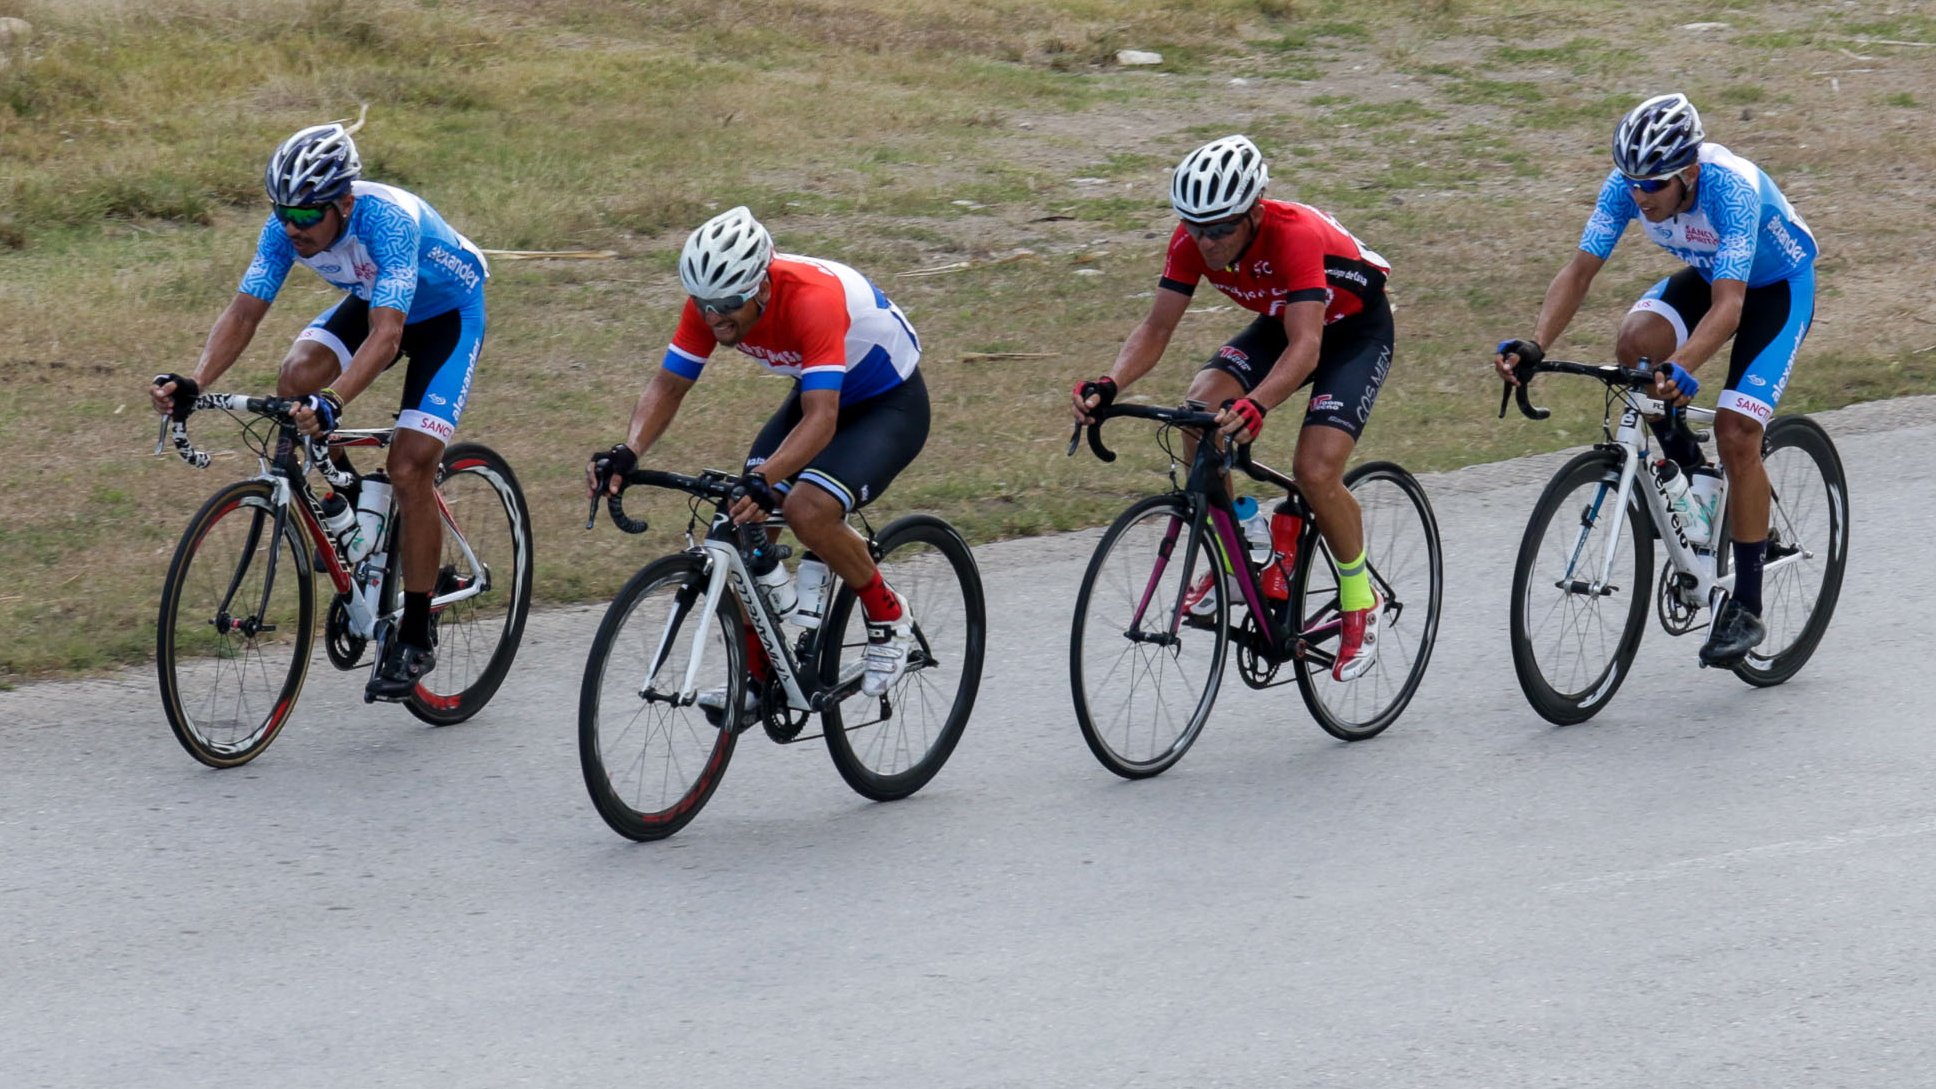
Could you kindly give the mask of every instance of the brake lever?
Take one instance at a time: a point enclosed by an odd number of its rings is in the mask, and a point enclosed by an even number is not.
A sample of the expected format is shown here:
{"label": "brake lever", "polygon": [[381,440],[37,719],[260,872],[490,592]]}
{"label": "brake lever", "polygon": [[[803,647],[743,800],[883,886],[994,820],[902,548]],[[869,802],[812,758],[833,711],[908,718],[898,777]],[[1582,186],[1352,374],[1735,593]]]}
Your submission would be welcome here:
{"label": "brake lever", "polygon": [[[1067,456],[1073,456],[1076,452],[1082,436],[1083,425],[1078,423],[1074,426],[1067,450]],[[160,452],[159,445],[157,451]]]}

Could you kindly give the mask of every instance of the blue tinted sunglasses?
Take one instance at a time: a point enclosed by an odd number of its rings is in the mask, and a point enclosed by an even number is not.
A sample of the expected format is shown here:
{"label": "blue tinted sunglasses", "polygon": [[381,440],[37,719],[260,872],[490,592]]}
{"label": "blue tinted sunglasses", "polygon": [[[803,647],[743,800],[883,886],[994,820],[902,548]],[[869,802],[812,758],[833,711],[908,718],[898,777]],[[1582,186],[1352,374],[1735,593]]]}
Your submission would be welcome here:
{"label": "blue tinted sunglasses", "polygon": [[1667,188],[1678,175],[1677,173],[1663,177],[1647,179],[1628,177],[1626,182],[1630,187],[1643,193],[1652,194]]}

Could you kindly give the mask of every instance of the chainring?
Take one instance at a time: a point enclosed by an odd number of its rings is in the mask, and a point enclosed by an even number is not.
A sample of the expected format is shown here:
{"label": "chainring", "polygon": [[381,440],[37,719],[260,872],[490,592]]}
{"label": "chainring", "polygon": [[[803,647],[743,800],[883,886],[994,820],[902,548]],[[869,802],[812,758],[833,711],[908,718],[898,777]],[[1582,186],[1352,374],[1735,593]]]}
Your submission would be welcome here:
{"label": "chainring", "polygon": [[344,595],[338,594],[333,599],[326,616],[326,649],[329,660],[336,669],[347,671],[355,668],[360,664],[369,640],[351,634],[349,627],[349,616]]}

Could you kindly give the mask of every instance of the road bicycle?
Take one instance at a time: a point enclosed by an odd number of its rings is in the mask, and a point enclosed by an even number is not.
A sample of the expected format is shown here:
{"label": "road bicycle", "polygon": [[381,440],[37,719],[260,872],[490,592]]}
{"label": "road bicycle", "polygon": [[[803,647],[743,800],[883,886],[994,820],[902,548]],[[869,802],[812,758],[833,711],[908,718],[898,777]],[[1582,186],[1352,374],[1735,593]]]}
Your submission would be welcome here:
{"label": "road bicycle", "polygon": [[[755,586],[755,572],[766,571],[784,549],[775,538],[785,523],[780,516],[735,527],[726,512],[740,492],[738,475],[708,469],[696,476],[634,469],[622,481],[690,495],[686,549],[646,564],[628,581],[605,612],[587,660],[579,703],[579,746],[585,783],[596,809],[613,830],[636,841],[670,837],[693,819],[718,787],[741,732],[757,721],[778,744],[824,739],[835,767],[853,791],[878,802],[907,797],[928,783],[946,762],[963,734],[978,692],[986,640],[985,600],[979,571],[967,543],[947,522],[925,514],[898,518],[876,534],[861,512],[854,513],[883,577],[907,602],[916,641],[902,675],[879,697],[861,692],[866,623],[855,593],[830,570],[816,600],[799,604],[800,613],[820,617],[817,627],[801,628]],[[627,533],[645,533],[647,521],[628,517],[617,494],[606,500],[612,522]],[[765,680],[757,682],[747,656],[763,656]],[[822,731],[803,732],[816,714]]]}
{"label": "road bicycle", "polygon": [[[1116,459],[1099,438],[1104,420],[1125,416],[1157,422],[1159,446],[1170,456],[1170,491],[1134,502],[1104,533],[1080,582],[1070,643],[1071,684],[1077,720],[1092,754],[1110,771],[1130,779],[1154,776],[1173,766],[1197,739],[1214,706],[1232,642],[1243,682],[1256,690],[1290,682],[1276,677],[1286,663],[1308,710],[1324,730],[1343,741],[1363,740],[1381,732],[1399,717],[1415,693],[1430,659],[1439,622],[1443,575],[1437,520],[1422,485],[1401,466],[1379,461],[1356,466],[1343,477],[1363,511],[1367,570],[1381,603],[1378,657],[1369,671],[1344,684],[1331,677],[1342,621],[1335,566],[1294,479],[1250,459],[1249,448],[1211,441],[1217,417],[1200,405],[1171,408],[1119,403],[1093,410],[1088,446],[1105,463]],[[1233,469],[1285,492],[1288,511],[1303,519],[1294,556],[1271,561],[1291,563],[1287,600],[1267,600],[1224,480]],[[1215,570],[1223,580],[1208,615],[1193,615],[1186,597],[1200,574]],[[1178,483],[1180,460],[1171,439],[1181,429],[1199,436],[1186,480]]]}
{"label": "road bicycle", "polygon": [[[272,743],[294,710],[309,665],[315,633],[316,575],[322,574],[332,594],[324,627],[327,657],[338,670],[355,670],[373,644],[372,670],[402,616],[402,576],[393,497],[377,530],[374,517],[331,532],[325,501],[311,487],[307,475],[314,469],[341,494],[359,490],[359,478],[347,459],[351,448],[388,448],[395,429],[339,429],[320,441],[301,436],[292,415],[300,400],[206,393],[195,397],[195,410],[223,410],[243,424],[244,443],[257,455],[260,473],[217,490],[191,519],[175,551],[163,588],[157,635],[157,666],[164,711],[179,742],[194,759],[218,769],[248,763]],[[431,610],[439,664],[403,702],[412,715],[435,726],[461,722],[477,714],[498,690],[516,655],[530,603],[533,561],[529,513],[515,475],[502,456],[477,443],[457,443],[444,450],[435,484],[444,538]],[[183,459],[197,468],[208,468],[213,457],[191,444],[185,421],[163,420],[163,436]],[[359,524],[369,536],[351,548]]]}
{"label": "road bicycle", "polygon": [[[1535,373],[1559,373],[1591,378],[1604,384],[1603,441],[1572,458],[1555,473],[1534,507],[1515,561],[1510,630],[1514,667],[1528,702],[1546,720],[1563,725],[1585,721],[1606,706],[1630,672],[1651,604],[1664,631],[1675,637],[1706,628],[1733,588],[1724,475],[1708,538],[1682,524],[1659,478],[1642,470],[1650,456],[1651,430],[1644,421],[1667,411],[1660,401],[1642,392],[1652,388],[1655,374],[1645,360],[1635,368],[1551,360],[1517,370],[1519,385],[1507,384],[1499,412],[1503,419],[1510,394],[1528,419],[1545,420],[1551,412],[1531,405],[1528,384]],[[1765,640],[1731,671],[1752,686],[1776,686],[1794,675],[1814,652],[1833,614],[1847,561],[1848,517],[1846,477],[1836,448],[1820,425],[1803,415],[1775,418],[1765,429],[1762,452],[1772,491],[1763,587]],[[1713,421],[1716,410],[1687,406],[1675,425]],[[1655,590],[1652,555],[1656,538],[1667,555]]]}

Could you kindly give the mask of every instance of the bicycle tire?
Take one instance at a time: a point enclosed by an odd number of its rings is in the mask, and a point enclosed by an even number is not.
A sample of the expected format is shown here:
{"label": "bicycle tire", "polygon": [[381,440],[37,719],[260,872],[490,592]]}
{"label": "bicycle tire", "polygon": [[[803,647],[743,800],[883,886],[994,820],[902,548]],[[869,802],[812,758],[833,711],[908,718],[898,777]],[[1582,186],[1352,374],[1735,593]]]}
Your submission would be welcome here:
{"label": "bicycle tire", "polygon": [[[978,694],[986,646],[986,607],[979,571],[967,542],[947,522],[929,515],[911,515],[892,522],[877,536],[878,564],[886,582],[905,597],[914,621],[918,647],[907,669],[882,698],[858,694],[822,709],[823,735],[835,767],[853,791],[876,802],[905,798],[923,787],[943,768],[962,736]],[[844,669],[855,669],[867,642],[864,619],[852,589],[844,586],[826,615],[820,653],[821,684],[836,686]],[[894,715],[883,719],[879,710],[883,697]]]}
{"label": "bicycle tire", "polygon": [[[1185,497],[1173,494],[1148,497],[1125,509],[1104,533],[1087,567],[1077,595],[1070,641],[1071,690],[1077,722],[1092,754],[1106,769],[1129,780],[1153,777],[1173,767],[1197,740],[1214,706],[1227,659],[1229,600],[1219,591],[1207,628],[1180,623],[1172,645],[1135,638],[1152,628],[1164,639],[1170,613],[1198,571],[1184,571],[1183,557],[1194,554],[1193,569],[1209,570],[1218,563],[1210,532],[1191,528],[1191,506]],[[1164,706],[1165,690],[1185,686],[1200,669],[1205,679],[1200,690],[1182,690],[1174,711]],[[1166,552],[1169,560],[1159,576],[1153,564]],[[1184,535],[1195,534],[1194,553]],[[1142,722],[1144,710],[1155,712]]]}
{"label": "bicycle tire", "polygon": [[[1345,474],[1344,483],[1360,501],[1367,567],[1383,600],[1377,659],[1363,675],[1342,684],[1331,679],[1329,655],[1299,657],[1295,674],[1300,694],[1313,719],[1330,735],[1344,741],[1366,740],[1385,730],[1402,715],[1421,683],[1435,646],[1443,594],[1443,559],[1436,517],[1422,485],[1404,468],[1389,462],[1369,462]],[[1325,548],[1313,545],[1295,570],[1290,602],[1293,615],[1301,617],[1300,633],[1320,627],[1338,615],[1336,575]],[[1407,616],[1423,605],[1424,619],[1407,622]]]}
{"label": "bicycle tire", "polygon": [[[1762,447],[1771,487],[1770,547],[1798,547],[1819,559],[1820,580],[1811,587],[1808,574],[1817,561],[1810,559],[1764,576],[1762,620],[1768,631],[1762,643],[1731,670],[1752,687],[1771,687],[1785,682],[1803,667],[1820,644],[1838,601],[1847,561],[1849,507],[1846,478],[1839,454],[1825,430],[1808,416],[1779,417],[1768,426]],[[1724,528],[1717,546],[1718,569],[1725,573],[1732,561],[1730,539]],[[1799,459],[1781,457],[1785,451],[1797,451]]]}
{"label": "bicycle tire", "polygon": [[[708,578],[705,558],[689,552],[654,560],[635,574],[615,597],[602,620],[588,656],[579,702],[579,747],[584,781],[597,812],[614,831],[635,841],[667,838],[691,822],[716,790],[734,751],[738,731],[712,724],[698,705],[644,699],[640,694],[656,680],[673,690],[683,683],[693,643],[688,625],[703,602]],[[732,594],[722,594],[715,611],[716,637],[704,650],[705,672],[694,679],[696,692],[723,686],[728,707],[740,707],[745,685],[742,626]],[[655,670],[651,659],[662,638],[667,652]],[[657,779],[658,798],[651,799],[652,780]]]}
{"label": "bicycle tire", "polygon": [[[439,726],[466,721],[484,708],[504,681],[521,642],[532,595],[533,558],[531,517],[515,473],[501,455],[478,443],[460,443],[448,448],[441,459],[436,486],[444,499],[449,523],[443,529],[437,594],[480,575],[455,539],[456,529],[462,529],[489,587],[484,593],[448,605],[432,617],[437,644],[437,668],[423,679],[404,704],[420,720]],[[470,496],[472,481],[480,482],[486,491],[473,502]],[[488,553],[510,550],[510,560],[495,559]]]}
{"label": "bicycle tire", "polygon": [[[265,480],[249,480],[234,483],[213,494],[191,519],[176,548],[164,582],[157,627],[157,671],[164,712],[179,743],[197,761],[214,768],[235,767],[253,760],[273,742],[292,714],[306,676],[314,633],[315,600],[307,544],[293,515],[276,531],[275,488]],[[244,616],[233,616],[231,607],[256,610]],[[263,533],[275,535],[264,553]],[[263,692],[252,692],[252,681],[262,681]]]}
{"label": "bicycle tire", "polygon": [[[1629,674],[1651,607],[1653,530],[1650,516],[1636,494],[1631,496],[1623,524],[1632,551],[1631,568],[1616,555],[1610,592],[1590,597],[1558,585],[1574,554],[1592,573],[1581,572],[1588,582],[1597,577],[1599,549],[1588,547],[1605,521],[1605,502],[1616,495],[1622,455],[1612,450],[1596,449],[1578,454],[1553,475],[1533,509],[1515,561],[1510,626],[1513,663],[1522,690],[1534,711],[1557,726],[1583,722],[1605,707]],[[1577,508],[1579,532],[1564,530],[1552,542],[1546,538],[1557,517]],[[1595,647],[1592,658],[1569,666],[1557,661],[1569,643],[1586,651],[1590,641]],[[1535,641],[1554,634],[1561,636],[1544,665]],[[1623,621],[1616,610],[1603,620],[1601,605],[1611,600],[1627,612]],[[1585,506],[1573,507],[1572,498],[1583,489],[1588,492]],[[1617,635],[1611,632],[1607,620],[1619,621]]]}

